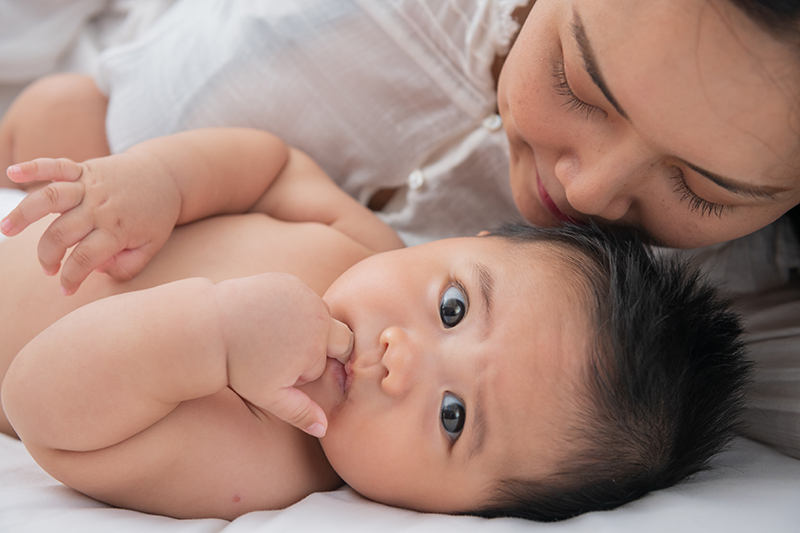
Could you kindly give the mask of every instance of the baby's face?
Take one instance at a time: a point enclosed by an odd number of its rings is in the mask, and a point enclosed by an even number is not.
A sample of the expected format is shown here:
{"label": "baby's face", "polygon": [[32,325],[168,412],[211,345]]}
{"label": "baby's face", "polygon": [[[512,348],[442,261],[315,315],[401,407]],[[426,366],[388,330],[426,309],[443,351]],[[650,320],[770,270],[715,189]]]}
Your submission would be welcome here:
{"label": "baby's face", "polygon": [[451,513],[476,509],[486,502],[500,479],[544,476],[552,472],[557,460],[563,457],[563,431],[574,413],[575,382],[588,351],[589,323],[584,297],[567,279],[571,276],[548,244],[515,245],[493,237],[448,240],[374,256],[353,267],[332,285],[325,296],[333,316],[351,326],[355,337],[354,350],[346,366],[330,359],[324,376],[305,389],[325,409],[330,423],[327,434],[321,441],[327,457],[340,476],[360,494],[380,502],[416,510]]}

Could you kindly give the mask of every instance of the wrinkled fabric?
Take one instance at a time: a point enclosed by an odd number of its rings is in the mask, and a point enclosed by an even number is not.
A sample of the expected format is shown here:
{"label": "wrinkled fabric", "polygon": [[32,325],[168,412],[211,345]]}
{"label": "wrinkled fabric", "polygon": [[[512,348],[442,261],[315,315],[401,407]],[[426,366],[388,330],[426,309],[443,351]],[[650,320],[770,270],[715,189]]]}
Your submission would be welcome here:
{"label": "wrinkled fabric", "polygon": [[399,189],[382,216],[409,245],[440,238],[473,234],[502,222],[522,221],[514,206],[508,182],[508,147],[502,128],[495,120],[496,95],[490,69],[496,55],[506,53],[517,27],[510,14],[521,1],[394,0],[299,0],[291,2],[180,0],[139,39],[127,45],[110,48],[101,58],[97,84],[110,95],[107,129],[111,150],[118,153],[143,140],[192,128],[219,126],[253,127],[270,131],[313,157],[343,189],[364,204],[381,188]]}

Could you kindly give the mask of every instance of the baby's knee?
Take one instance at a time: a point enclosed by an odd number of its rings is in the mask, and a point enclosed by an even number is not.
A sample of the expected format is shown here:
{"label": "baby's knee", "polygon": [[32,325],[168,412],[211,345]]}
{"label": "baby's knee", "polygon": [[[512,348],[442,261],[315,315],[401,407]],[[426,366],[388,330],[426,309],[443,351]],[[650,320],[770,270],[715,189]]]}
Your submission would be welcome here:
{"label": "baby's knee", "polygon": [[104,120],[107,100],[89,76],[73,73],[61,73],[43,77],[29,85],[15,100],[3,121],[11,128],[32,127],[37,124],[41,126],[47,125],[51,127],[62,117],[68,117],[79,113],[83,115],[87,114],[98,115]]}
{"label": "baby's knee", "polygon": [[105,134],[105,120],[107,100],[89,76],[72,73],[62,73],[44,77],[30,84],[14,101],[0,124],[0,166],[26,161],[38,157],[65,157],[78,161],[109,154]]}
{"label": "baby's knee", "polygon": [[61,109],[65,106],[77,105],[82,107],[89,106],[105,106],[106,98],[99,90],[91,77],[82,74],[72,73],[60,73],[43,77],[30,84],[20,95],[13,105],[19,104],[27,107],[38,108]]}

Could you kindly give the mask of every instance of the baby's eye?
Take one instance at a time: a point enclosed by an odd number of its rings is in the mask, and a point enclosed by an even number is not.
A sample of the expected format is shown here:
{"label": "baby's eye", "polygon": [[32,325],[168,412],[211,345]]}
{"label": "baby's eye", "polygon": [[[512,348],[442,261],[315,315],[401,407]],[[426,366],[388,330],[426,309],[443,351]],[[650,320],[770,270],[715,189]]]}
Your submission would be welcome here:
{"label": "baby's eye", "polygon": [[442,425],[449,438],[454,442],[459,438],[464,426],[466,417],[466,409],[461,400],[450,392],[445,392],[441,407],[441,419]]}
{"label": "baby's eye", "polygon": [[447,289],[442,297],[440,304],[440,317],[445,328],[451,328],[457,325],[464,317],[467,311],[467,299],[462,290],[456,286],[452,286]]}

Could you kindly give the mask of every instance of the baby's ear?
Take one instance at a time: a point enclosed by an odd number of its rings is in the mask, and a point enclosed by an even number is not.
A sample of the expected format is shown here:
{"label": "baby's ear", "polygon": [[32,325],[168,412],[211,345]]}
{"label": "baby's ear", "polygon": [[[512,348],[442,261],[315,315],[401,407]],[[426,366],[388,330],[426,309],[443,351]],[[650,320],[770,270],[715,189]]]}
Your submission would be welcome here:
{"label": "baby's ear", "polygon": [[490,232],[486,230],[484,230],[480,232],[475,236],[479,237],[483,237],[491,234],[490,233]]}

